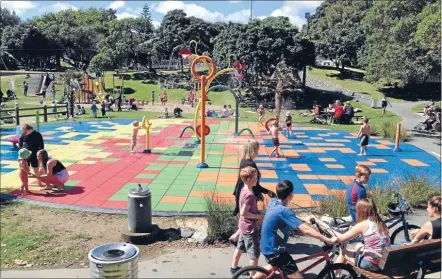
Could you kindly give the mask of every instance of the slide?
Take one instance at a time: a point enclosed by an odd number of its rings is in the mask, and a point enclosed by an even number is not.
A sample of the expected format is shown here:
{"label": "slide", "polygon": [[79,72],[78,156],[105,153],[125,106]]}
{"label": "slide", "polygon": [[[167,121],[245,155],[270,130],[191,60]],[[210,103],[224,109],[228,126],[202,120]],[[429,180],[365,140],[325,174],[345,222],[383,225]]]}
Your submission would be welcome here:
{"label": "slide", "polygon": [[103,88],[101,83],[99,82],[95,82],[97,90],[96,89],[96,94],[97,98],[100,103],[104,100],[105,95],[103,93]]}

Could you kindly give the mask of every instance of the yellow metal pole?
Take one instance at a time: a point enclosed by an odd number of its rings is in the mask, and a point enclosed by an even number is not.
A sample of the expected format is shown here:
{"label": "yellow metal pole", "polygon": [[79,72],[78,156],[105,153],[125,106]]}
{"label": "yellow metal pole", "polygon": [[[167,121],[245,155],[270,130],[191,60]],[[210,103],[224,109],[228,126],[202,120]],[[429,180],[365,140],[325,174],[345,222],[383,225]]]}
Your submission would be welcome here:
{"label": "yellow metal pole", "polygon": [[145,116],[142,121],[142,127],[145,131],[146,129],[146,149],[142,152],[145,153],[151,153],[150,144],[150,128],[152,124],[150,123],[148,118]]}

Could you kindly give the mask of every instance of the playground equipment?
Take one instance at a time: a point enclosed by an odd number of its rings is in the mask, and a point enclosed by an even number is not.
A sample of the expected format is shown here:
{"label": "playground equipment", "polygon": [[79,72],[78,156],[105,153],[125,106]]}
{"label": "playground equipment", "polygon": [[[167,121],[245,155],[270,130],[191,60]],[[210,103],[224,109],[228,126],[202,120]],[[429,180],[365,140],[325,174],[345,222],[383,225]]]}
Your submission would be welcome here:
{"label": "playground equipment", "polygon": [[401,123],[399,123],[398,122],[396,131],[395,146],[394,151],[396,152],[400,152],[403,150],[399,147],[400,143],[401,129]]}
{"label": "playground equipment", "polygon": [[[205,112],[205,102],[207,97],[206,94],[206,82],[214,77],[216,73],[216,66],[214,61],[210,57],[206,56],[199,56],[193,61],[190,69],[193,77],[198,80],[200,80],[201,86],[201,92],[200,101],[202,109]],[[201,142],[201,150],[200,163],[196,166],[199,168],[208,168],[208,166],[205,162],[205,136],[210,133],[210,129],[205,123],[205,113],[201,113],[201,124],[199,125]],[[203,75],[200,77],[196,71],[196,65],[201,61],[206,61],[211,67],[208,68],[209,72],[209,76]],[[194,130],[198,130],[197,128]]]}
{"label": "playground equipment", "polygon": [[83,87],[80,92],[77,93],[77,103],[91,103],[93,99],[93,97],[95,94],[100,104],[104,99],[103,89],[101,83],[98,81],[93,82],[95,81],[87,74],[85,74],[84,80]]}
{"label": "playground equipment", "polygon": [[146,147],[143,153],[151,153],[150,144],[150,128],[152,124],[153,123],[150,123],[148,118],[145,116],[142,121],[142,128],[146,130]]}

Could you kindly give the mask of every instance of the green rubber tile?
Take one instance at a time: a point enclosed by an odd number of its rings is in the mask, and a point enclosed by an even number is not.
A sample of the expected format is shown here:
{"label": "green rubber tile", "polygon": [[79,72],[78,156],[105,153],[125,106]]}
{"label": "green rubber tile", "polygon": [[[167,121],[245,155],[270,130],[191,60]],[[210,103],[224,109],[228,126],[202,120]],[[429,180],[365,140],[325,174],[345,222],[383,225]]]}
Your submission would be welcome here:
{"label": "green rubber tile", "polygon": [[212,186],[216,186],[216,182],[214,178],[214,181],[199,181],[195,182],[195,186],[201,185]]}
{"label": "green rubber tile", "polygon": [[191,185],[195,184],[196,178],[186,177],[180,177],[180,176],[176,178],[176,179],[173,183],[173,184],[184,185]]}
{"label": "green rubber tile", "polygon": [[190,190],[194,187],[193,184],[175,184],[175,183],[171,185],[169,189],[172,190],[170,189],[177,190]]}
{"label": "green rubber tile", "polygon": [[217,188],[215,186],[207,185],[197,185],[193,186],[192,190],[203,191],[213,191]]}
{"label": "green rubber tile", "polygon": [[154,178],[158,175],[155,174],[139,174],[134,178]]}
{"label": "green rubber tile", "polygon": [[166,183],[160,184],[156,184],[150,183],[152,184],[149,184],[148,188],[153,192],[155,190],[166,190],[170,188],[170,184],[164,184]]}
{"label": "green rubber tile", "polygon": [[151,192],[153,198],[154,196],[156,197],[160,196],[161,197],[167,192],[168,188],[161,189],[156,187],[155,188],[149,187],[148,187]]}
{"label": "green rubber tile", "polygon": [[194,203],[186,203],[182,209],[182,211],[191,212],[203,212],[207,211],[207,207],[206,204],[200,203],[202,204]]}
{"label": "green rubber tile", "polygon": [[159,202],[154,209],[156,211],[181,211],[184,205],[185,204],[177,203],[165,203]]}
{"label": "green rubber tile", "polygon": [[220,171],[222,173],[231,173],[238,174],[238,169],[234,168],[221,168]]}
{"label": "green rubber tile", "polygon": [[152,209],[153,208],[159,203],[163,196],[164,195],[155,195],[157,194],[151,196]]}
{"label": "green rubber tile", "polygon": [[190,193],[191,189],[185,190],[186,189],[178,190],[170,188],[169,189],[165,194],[165,195],[170,196],[174,196],[187,197]]}
{"label": "green rubber tile", "polygon": [[116,162],[120,160],[119,158],[104,158],[100,161],[103,162]]}
{"label": "green rubber tile", "polygon": [[204,197],[188,197],[186,201],[186,204],[204,204],[204,206],[206,202],[206,198]]}
{"label": "green rubber tile", "polygon": [[124,201],[128,200],[128,198],[127,193],[120,192],[121,190],[119,191],[110,197],[109,200],[116,201]]}
{"label": "green rubber tile", "polygon": [[155,164],[150,164],[149,166],[144,169],[145,170],[161,170],[159,171],[163,170],[166,165],[161,165],[157,164],[153,165]]}
{"label": "green rubber tile", "polygon": [[75,186],[79,184],[80,182],[81,184],[81,181],[75,180],[68,180],[65,184],[65,186]]}

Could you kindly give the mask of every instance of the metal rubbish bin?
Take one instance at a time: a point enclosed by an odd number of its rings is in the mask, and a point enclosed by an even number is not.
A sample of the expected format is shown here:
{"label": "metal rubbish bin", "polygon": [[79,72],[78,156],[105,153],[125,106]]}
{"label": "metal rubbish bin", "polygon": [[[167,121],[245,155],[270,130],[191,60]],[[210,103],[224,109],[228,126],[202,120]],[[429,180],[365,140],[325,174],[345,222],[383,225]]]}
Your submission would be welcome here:
{"label": "metal rubbish bin", "polygon": [[377,100],[376,99],[372,99],[372,103],[371,106],[372,108],[376,108],[377,106]]}
{"label": "metal rubbish bin", "polygon": [[130,190],[128,196],[128,226],[129,232],[136,233],[146,233],[151,232],[152,228],[152,221],[151,198],[151,193],[148,188],[143,188],[139,183],[138,188]]}
{"label": "metal rubbish bin", "polygon": [[90,270],[90,274],[91,278],[138,278],[138,261],[139,249],[134,245],[126,243],[111,243],[96,247],[90,251],[88,255]]}

